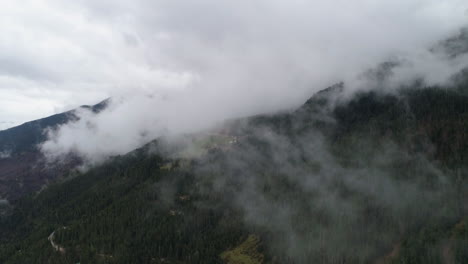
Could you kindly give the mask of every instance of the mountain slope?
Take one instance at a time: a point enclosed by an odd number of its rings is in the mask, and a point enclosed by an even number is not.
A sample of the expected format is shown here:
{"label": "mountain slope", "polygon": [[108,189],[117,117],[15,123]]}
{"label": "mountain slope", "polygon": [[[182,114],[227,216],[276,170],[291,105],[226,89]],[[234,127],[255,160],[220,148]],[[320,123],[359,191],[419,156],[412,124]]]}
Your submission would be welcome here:
{"label": "mountain slope", "polygon": [[[468,258],[466,220],[467,214],[468,104],[467,85],[461,82],[457,86],[445,89],[412,87],[390,94],[364,92],[347,99],[341,97],[342,83],[316,95],[295,111],[231,121],[218,130],[183,137],[175,142],[160,139],[122,157],[116,157],[105,164],[68,180],[51,186],[36,196],[23,198],[0,225],[0,263],[338,263],[444,263],[447,258],[463,264]],[[54,244],[64,249],[57,251],[47,239],[52,234]]]}
{"label": "mountain slope", "polygon": [[[29,122],[6,130],[0,131],[0,159],[0,199],[7,199],[11,201],[15,201],[22,196],[39,190],[45,184],[56,179],[62,175],[68,173],[69,169],[79,162],[75,159],[70,160],[69,164],[65,164],[58,166],[48,166],[45,162],[44,158],[37,146],[48,138],[45,132],[48,129],[53,129],[60,125],[77,118],[74,110],[63,113],[58,114],[45,118]],[[81,108],[90,110],[97,113],[106,107],[108,101],[106,100],[93,106],[82,106]]]}

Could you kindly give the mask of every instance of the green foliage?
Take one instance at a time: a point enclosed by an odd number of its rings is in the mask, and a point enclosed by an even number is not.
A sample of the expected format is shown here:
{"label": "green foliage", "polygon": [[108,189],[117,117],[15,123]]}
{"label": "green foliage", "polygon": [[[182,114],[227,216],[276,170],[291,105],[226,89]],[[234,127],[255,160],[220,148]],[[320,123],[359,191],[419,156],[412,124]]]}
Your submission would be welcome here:
{"label": "green foliage", "polygon": [[[147,156],[143,154],[115,159],[109,163],[61,184],[52,186],[35,197],[30,197],[21,201],[12,217],[1,225],[2,242],[0,249],[0,263],[164,263],[164,260],[176,263],[182,262],[199,263],[220,263],[219,253],[236,242],[243,233],[237,217],[230,215],[222,210],[195,208],[193,204],[202,198],[176,199],[174,203],[167,203],[157,192],[158,184],[165,181],[174,181],[175,190],[174,197],[178,197],[189,192],[189,185],[192,180],[189,175],[170,174],[159,166],[168,162],[156,156]],[[65,253],[56,252],[47,238],[55,230],[54,242],[66,249]],[[177,214],[170,213],[176,210]]]}
{"label": "green foliage", "polygon": [[[458,264],[468,260],[466,226],[453,227],[466,215],[468,147],[468,96],[456,90],[434,89],[404,89],[399,96],[363,93],[335,108],[326,110],[333,88],[295,112],[249,118],[231,130],[229,135],[209,135],[195,139],[191,155],[178,155],[181,159],[147,153],[148,147],[136,151],[51,186],[39,193],[17,201],[5,217],[0,217],[0,263],[265,263],[369,263],[386,255],[396,244],[400,245],[398,255],[393,260],[397,263],[440,263],[444,261],[444,248],[449,248]],[[314,139],[323,135],[323,148],[331,157],[314,156],[304,139]],[[254,208],[247,213],[239,208]],[[440,181],[440,173],[447,177]],[[64,251],[53,247],[52,242]]]}
{"label": "green foliage", "polygon": [[249,235],[245,241],[241,244],[235,248],[224,252],[221,254],[221,258],[228,264],[260,264],[264,263],[264,258],[263,254],[259,253],[258,251],[260,240],[257,236],[253,235]]}

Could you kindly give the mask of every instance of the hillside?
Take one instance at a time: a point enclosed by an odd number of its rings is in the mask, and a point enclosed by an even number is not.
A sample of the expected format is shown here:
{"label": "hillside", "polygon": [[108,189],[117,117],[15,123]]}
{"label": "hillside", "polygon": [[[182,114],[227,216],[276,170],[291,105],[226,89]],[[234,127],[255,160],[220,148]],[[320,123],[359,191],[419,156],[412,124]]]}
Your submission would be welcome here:
{"label": "hillside", "polygon": [[[6,199],[13,202],[24,195],[40,190],[44,185],[57,179],[64,175],[79,162],[76,158],[70,158],[69,164],[62,164],[58,166],[50,166],[46,162],[44,157],[38,148],[39,144],[44,142],[47,138],[46,131],[77,118],[75,114],[75,109],[70,111],[26,123],[16,127],[0,131],[0,199]],[[97,113],[106,107],[107,100],[93,106],[81,106],[82,109],[88,109]]]}
{"label": "hillside", "polygon": [[294,111],[229,121],[222,127],[195,135],[184,135],[177,139],[159,139],[125,156],[114,157],[105,164],[52,185],[40,193],[21,198],[0,222],[0,263],[425,263],[465,263],[468,258],[467,204],[468,200],[468,87],[461,75],[454,87],[411,87],[390,93],[360,92],[349,98],[342,95],[343,83],[320,92]]}

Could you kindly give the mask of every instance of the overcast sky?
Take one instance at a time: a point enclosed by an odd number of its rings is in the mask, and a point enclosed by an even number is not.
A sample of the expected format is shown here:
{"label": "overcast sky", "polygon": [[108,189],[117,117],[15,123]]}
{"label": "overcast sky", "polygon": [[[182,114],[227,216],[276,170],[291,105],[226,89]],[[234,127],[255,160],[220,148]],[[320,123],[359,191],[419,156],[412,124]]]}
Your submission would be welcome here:
{"label": "overcast sky", "polygon": [[[92,104],[109,97],[131,100],[121,111],[135,111],[127,116],[130,120],[145,115],[145,119],[137,121],[136,126],[148,123],[161,123],[161,117],[150,119],[151,112],[165,112],[162,122],[171,122],[181,115],[187,117],[179,119],[187,126],[192,124],[186,120],[211,114],[210,120],[274,110],[297,105],[315,92],[338,81],[351,79],[362,71],[390,58],[409,56],[415,59],[413,64],[427,64],[426,49],[437,41],[452,35],[468,21],[468,4],[466,0],[392,0],[234,0],[59,0],[2,1],[0,12],[0,129],[67,110],[83,104]],[[165,102],[178,99],[179,103],[160,107]],[[145,127],[137,129],[138,133],[154,131]],[[440,68],[435,67],[429,76],[440,72]]]}

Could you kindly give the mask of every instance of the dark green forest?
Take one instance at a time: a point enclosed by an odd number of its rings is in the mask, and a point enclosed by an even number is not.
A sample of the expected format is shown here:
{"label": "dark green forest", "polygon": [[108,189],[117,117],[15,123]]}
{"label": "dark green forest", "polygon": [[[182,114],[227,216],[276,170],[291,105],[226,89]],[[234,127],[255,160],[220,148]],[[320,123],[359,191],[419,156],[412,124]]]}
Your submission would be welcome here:
{"label": "dark green forest", "polygon": [[424,87],[420,84],[388,93],[374,91],[357,93],[351,98],[342,98],[343,83],[316,94],[297,110],[229,121],[221,128],[210,132],[184,136],[176,143],[160,138],[126,155],[111,158],[106,163],[83,172],[73,170],[68,177],[17,201],[0,218],[0,263],[279,263],[460,263],[468,263],[468,87],[462,79],[452,87]]}

